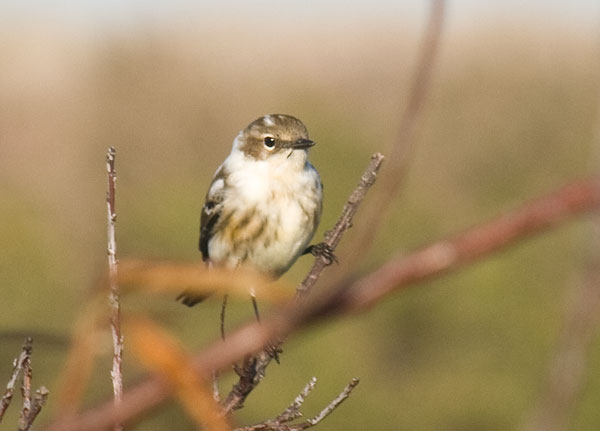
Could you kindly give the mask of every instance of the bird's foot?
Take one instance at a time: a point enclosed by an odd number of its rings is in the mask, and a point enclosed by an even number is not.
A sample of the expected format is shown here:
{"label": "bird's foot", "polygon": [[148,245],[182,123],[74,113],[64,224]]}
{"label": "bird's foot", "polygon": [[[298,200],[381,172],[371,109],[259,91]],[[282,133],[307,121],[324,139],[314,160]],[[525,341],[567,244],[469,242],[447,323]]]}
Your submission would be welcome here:
{"label": "bird's foot", "polygon": [[330,265],[334,262],[338,263],[338,260],[332,249],[329,245],[324,242],[320,242],[320,243],[309,246],[304,252],[303,254],[307,254],[309,253],[316,257],[324,257],[326,265]]}
{"label": "bird's foot", "polygon": [[279,345],[280,344],[270,344],[265,347],[265,351],[271,358],[277,362],[277,364],[280,364],[279,354],[283,352]]}

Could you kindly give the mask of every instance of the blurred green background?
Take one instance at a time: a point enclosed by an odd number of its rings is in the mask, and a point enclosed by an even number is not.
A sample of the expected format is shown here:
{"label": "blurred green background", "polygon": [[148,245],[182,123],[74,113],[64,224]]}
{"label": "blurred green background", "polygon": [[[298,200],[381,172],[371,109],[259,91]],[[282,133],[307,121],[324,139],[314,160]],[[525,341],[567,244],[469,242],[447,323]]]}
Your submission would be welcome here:
{"label": "blurred green background", "polygon": [[[39,423],[50,420],[75,318],[94,281],[106,268],[105,152],[109,144],[117,147],[118,256],[195,260],[200,208],[211,176],[230,149],[233,136],[250,121],[266,113],[288,113],[303,119],[317,145],[310,154],[325,183],[326,199],[319,236],[332,225],[373,152],[383,150],[396,134],[427,13],[427,2],[323,3],[198,3],[175,2],[173,14],[166,4],[148,13],[141,2],[132,2],[127,12],[91,2],[87,13],[69,14],[69,2],[61,1],[51,13],[42,7],[26,13],[13,4],[0,29],[0,239],[0,382],[7,380],[25,335],[34,336],[34,386],[47,385],[52,395]],[[314,374],[320,383],[303,410],[310,416],[331,400],[354,375],[362,379],[353,396],[317,428],[321,430],[517,430],[543,393],[548,369],[572,297],[580,285],[590,223],[586,218],[506,250],[465,270],[391,297],[368,313],[313,327],[294,336],[286,345],[281,364],[270,366],[267,378],[236,417],[239,424],[250,424],[279,414]],[[595,2],[552,2],[548,8],[535,1],[528,7],[483,6],[458,0],[450,4],[441,51],[409,175],[363,269],[372,268],[393,253],[405,252],[513,208],[527,199],[591,173],[600,86],[599,50]],[[218,336],[218,299],[189,310],[168,297],[149,297],[139,294],[123,298],[123,313],[146,310],[176,334],[192,352]],[[589,359],[591,367],[569,429],[600,429],[600,346],[594,342]],[[85,405],[110,397],[110,338],[106,333]],[[195,429],[175,402],[143,420],[138,429]],[[252,316],[249,303],[237,300],[229,310],[229,328]],[[312,259],[303,257],[285,277],[294,283],[301,280]],[[125,375],[129,382],[142,372],[141,367],[129,354],[126,341]],[[16,423],[17,407],[13,405],[3,427]]]}

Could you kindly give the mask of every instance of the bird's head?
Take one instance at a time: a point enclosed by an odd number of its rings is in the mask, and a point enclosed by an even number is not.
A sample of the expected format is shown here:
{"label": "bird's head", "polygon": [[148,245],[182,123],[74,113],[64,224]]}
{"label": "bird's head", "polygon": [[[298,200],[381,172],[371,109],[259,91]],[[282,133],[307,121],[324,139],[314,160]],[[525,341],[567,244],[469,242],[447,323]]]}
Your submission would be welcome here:
{"label": "bird's head", "polygon": [[309,137],[308,132],[304,124],[293,116],[281,114],[274,114],[261,117],[251,123],[239,133],[234,142],[234,148],[243,152],[246,157],[258,160],[267,160],[280,161],[287,160],[300,162],[307,159],[307,149],[316,144]]}

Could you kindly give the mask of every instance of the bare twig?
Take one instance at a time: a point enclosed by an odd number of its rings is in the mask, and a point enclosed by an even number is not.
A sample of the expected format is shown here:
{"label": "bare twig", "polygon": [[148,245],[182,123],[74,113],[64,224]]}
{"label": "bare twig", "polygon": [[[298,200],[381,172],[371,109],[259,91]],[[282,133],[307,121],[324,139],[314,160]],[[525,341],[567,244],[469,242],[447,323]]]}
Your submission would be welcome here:
{"label": "bare twig", "polygon": [[342,392],[315,416],[303,422],[296,424],[288,424],[286,423],[302,416],[300,408],[306,398],[316,385],[316,378],[313,377],[288,408],[277,417],[251,426],[238,428],[234,431],[298,431],[310,428],[316,425],[335,410],[343,401],[349,397],[353,389],[358,385],[359,381],[357,378],[352,379]]}
{"label": "bare twig", "polygon": [[[359,279],[349,279],[330,289],[324,290],[318,295],[309,295],[308,300],[299,304],[294,301],[263,320],[260,324],[253,322],[244,326],[229,334],[227,340],[212,344],[194,358],[194,368],[203,373],[209,373],[213,370],[224,369],[248,355],[260,350],[272,340],[281,338],[321,318],[364,310],[389,294],[434,276],[456,270],[534,235],[562,225],[580,215],[600,207],[600,179],[596,178],[570,184],[545,197],[540,198],[496,219],[467,231],[453,238],[435,243],[405,257],[395,257],[371,273]],[[135,417],[165,401],[169,393],[163,382],[153,376],[125,392],[120,406],[115,406],[111,403],[101,405],[81,414],[49,425],[45,431],[80,431],[102,430],[117,421],[122,423]]]}
{"label": "bare twig", "polygon": [[[431,0],[431,7],[428,23],[423,38],[416,67],[413,73],[412,81],[407,104],[399,123],[396,139],[390,143],[384,152],[388,159],[377,189],[373,194],[369,204],[352,234],[348,244],[353,245],[352,250],[344,250],[340,264],[339,272],[343,274],[355,267],[360,260],[370,249],[381,221],[385,219],[391,204],[398,193],[406,175],[411,157],[415,146],[415,133],[417,126],[423,115],[423,110],[431,84],[434,67],[440,43],[444,19],[445,4],[444,0]],[[359,243],[360,247],[353,246]]]}
{"label": "bare twig", "polygon": [[23,404],[18,422],[18,431],[29,431],[33,423],[47,399],[49,392],[44,386],[38,389],[32,397],[31,389],[32,381],[32,369],[31,365],[32,345],[33,341],[31,337],[27,337],[23,346],[20,356],[14,360],[13,367],[13,371],[0,405],[0,423],[2,420],[3,416],[11,401],[14,394],[15,387],[19,379],[21,372],[23,373],[21,388],[21,392],[23,400]]}
{"label": "bare twig", "polygon": [[[331,250],[335,250],[347,230],[351,227],[354,216],[369,190],[375,182],[384,158],[383,154],[377,153],[373,155],[358,184],[346,203],[338,220],[332,229],[326,233],[324,242]],[[264,377],[267,367],[274,357],[269,351],[265,350],[258,353],[255,357],[251,368],[245,368],[246,372],[242,372],[238,381],[232,388],[223,405],[224,410],[228,412],[241,408],[245,399]],[[296,294],[298,298],[305,296],[315,284],[328,262],[324,256],[320,256],[315,259],[314,264],[305,278],[297,288]],[[274,343],[273,348],[278,349],[284,340]]]}
{"label": "bare twig", "polygon": [[30,342],[29,347],[29,354],[25,356],[22,363],[23,371],[23,376],[21,390],[23,401],[23,405],[20,413],[19,424],[19,431],[23,431],[28,427],[30,414],[32,407],[31,387],[32,379],[31,356],[32,350],[32,346]]}
{"label": "bare twig", "polygon": [[[384,157],[381,153],[377,153],[371,156],[371,160],[362,176],[358,185],[351,195],[346,203],[338,220],[332,229],[326,232],[324,241],[332,250],[336,249],[344,234],[352,225],[353,219],[359,207],[377,178],[377,174],[383,161]],[[296,292],[299,296],[307,294],[317,281],[322,271],[329,263],[325,257],[319,256],[315,261],[309,273],[298,287]]]}
{"label": "bare twig", "polygon": [[27,337],[20,354],[13,362],[13,370],[5,391],[0,402],[0,424],[3,417],[13,398],[15,387],[25,363],[29,363],[32,350],[32,337]]}
{"label": "bare twig", "polygon": [[289,407],[280,414],[276,419],[278,422],[282,423],[291,421],[302,416],[300,409],[304,402],[306,398],[314,389],[316,385],[317,381],[316,377],[312,377],[298,396],[294,400]]}
{"label": "bare twig", "polygon": [[35,391],[35,393],[31,405],[31,409],[28,416],[22,431],[29,431],[42,408],[45,404],[47,400],[49,393],[48,389],[44,385]]}
{"label": "bare twig", "polygon": [[[117,262],[116,253],[117,249],[115,231],[116,216],[115,199],[116,184],[115,155],[116,152],[114,147],[110,147],[107,154],[106,161],[106,165],[108,177],[108,187],[106,200],[107,204],[108,265],[109,267],[109,284],[110,290],[109,297],[109,301],[111,309],[111,318],[110,320],[113,343],[113,364],[111,372],[114,400],[115,404],[119,404],[122,398],[123,392],[122,362],[123,346],[123,337],[121,331],[119,289],[117,279]],[[122,430],[122,426],[116,422],[114,427],[115,431]]]}

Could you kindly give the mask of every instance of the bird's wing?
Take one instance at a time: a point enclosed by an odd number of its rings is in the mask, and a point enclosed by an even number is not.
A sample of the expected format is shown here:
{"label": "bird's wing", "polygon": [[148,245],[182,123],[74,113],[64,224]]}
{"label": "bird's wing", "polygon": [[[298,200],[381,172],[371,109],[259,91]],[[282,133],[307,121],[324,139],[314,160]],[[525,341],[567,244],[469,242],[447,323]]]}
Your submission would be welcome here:
{"label": "bird's wing", "polygon": [[209,188],[201,214],[199,246],[204,261],[208,261],[210,257],[209,255],[208,244],[214,233],[214,229],[222,211],[223,206],[225,182],[225,178],[223,166],[221,165],[214,175],[212,182]]}
{"label": "bird's wing", "polygon": [[[222,165],[216,172],[209,188],[201,214],[201,219],[199,247],[203,257],[203,261],[207,262],[210,258],[208,248],[208,244],[214,233],[215,226],[220,216],[222,209],[224,197],[224,171]],[[190,307],[206,299],[211,293],[200,294],[188,289],[181,293],[177,298],[184,304]]]}

